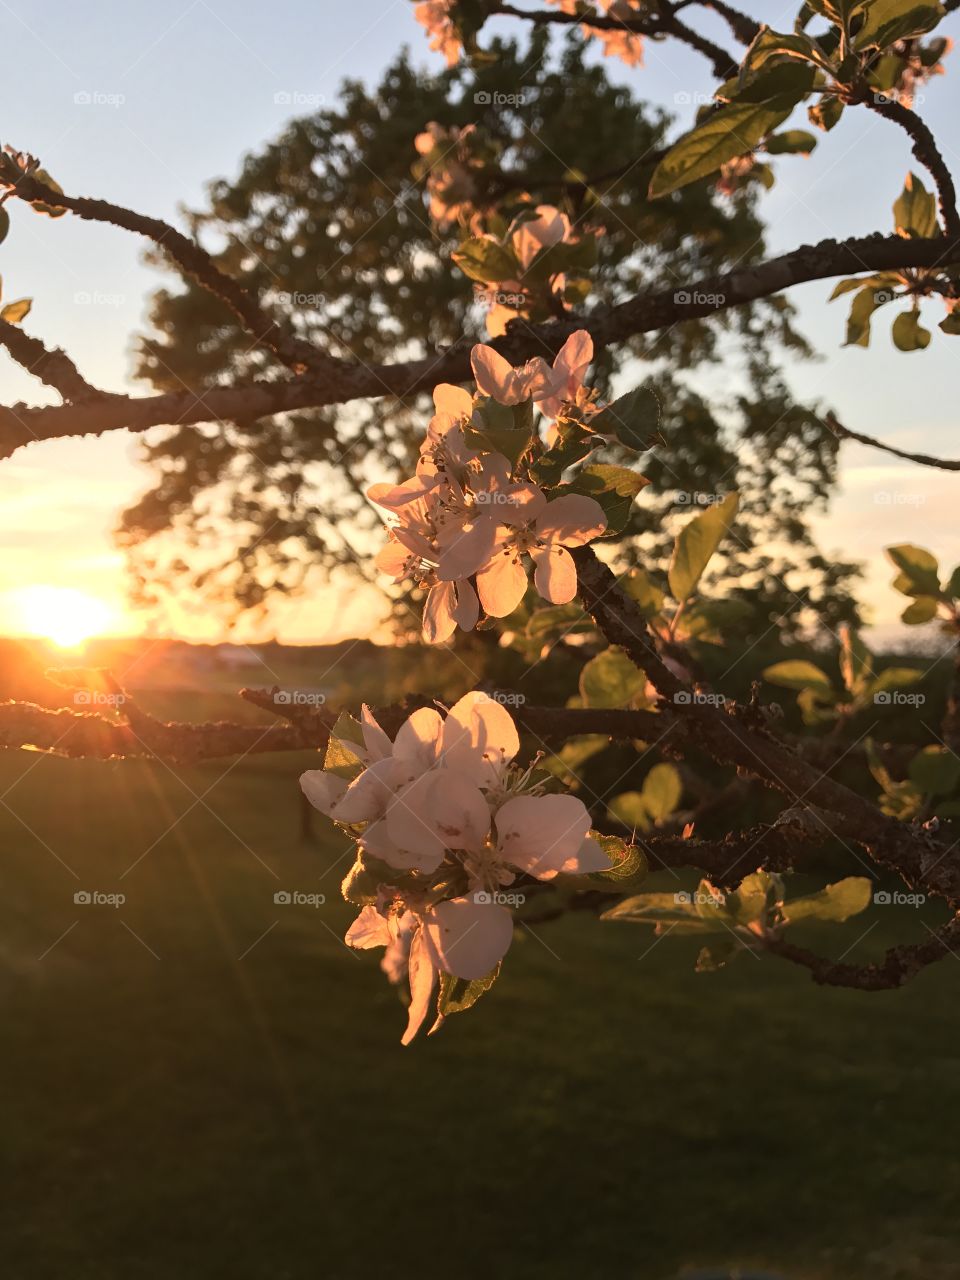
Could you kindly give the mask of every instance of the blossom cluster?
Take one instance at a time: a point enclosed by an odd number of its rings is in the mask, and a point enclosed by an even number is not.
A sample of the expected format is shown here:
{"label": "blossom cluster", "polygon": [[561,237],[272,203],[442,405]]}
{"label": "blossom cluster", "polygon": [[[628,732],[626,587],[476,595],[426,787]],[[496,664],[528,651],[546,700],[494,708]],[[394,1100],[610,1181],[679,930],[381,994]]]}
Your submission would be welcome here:
{"label": "blossom cluster", "polygon": [[420,160],[414,170],[416,176],[425,179],[429,198],[429,213],[441,230],[475,215],[474,202],[477,191],[475,176],[477,169],[482,168],[483,160],[479,152],[476,126],[443,126],[432,120],[415,139],[414,144]]}
{"label": "blossom cluster", "polygon": [[444,981],[491,982],[513,938],[513,914],[503,900],[517,898],[503,891],[524,876],[540,882],[609,870],[611,863],[599,841],[590,835],[590,817],[581,800],[567,794],[547,794],[534,766],[525,769],[514,763],[519,747],[518,729],[506,707],[476,690],[464,696],[444,715],[432,708],[417,709],[403,724],[392,742],[365,705],[356,741],[342,743],[358,770],[351,779],[334,770],[345,753],[327,758],[324,768],[303,773],[300,786],[311,803],[357,838],[358,861],[344,883],[344,896],[363,906],[344,939],[353,948],[386,947],[382,967],[393,982],[409,979],[410,1006],[403,1044],[411,1042],[427,1016],[438,977],[442,980],[436,1027],[444,1020]]}
{"label": "blossom cluster", "polygon": [[[581,25],[584,36],[596,38],[602,45],[604,56],[615,56],[621,58],[627,66],[641,65],[643,56],[643,41],[640,35],[625,28],[621,30],[595,28],[586,21]],[[619,21],[625,21],[640,15],[644,0],[594,0],[606,16]],[[548,3],[557,4],[566,14],[576,14],[580,6],[579,0],[548,0]]]}
{"label": "blossom cluster", "polygon": [[470,355],[478,394],[450,384],[440,384],[434,391],[435,412],[422,445],[415,475],[399,484],[377,483],[368,490],[368,497],[390,515],[389,540],[376,557],[377,568],[398,582],[410,578],[428,590],[422,631],[428,643],[446,642],[458,628],[471,631],[479,622],[481,606],[488,617],[504,618],[518,607],[528,587],[527,559],[533,564],[535,590],[552,604],[568,603],[577,592],[576,568],[567,548],[585,545],[605,532],[608,522],[603,508],[593,497],[573,492],[551,498],[528,478],[521,460],[533,441],[533,405],[548,418],[591,410],[593,396],[582,384],[594,351],[590,334],[583,329],[572,334],[550,366],[540,356],[515,369],[492,347],[477,344]]}

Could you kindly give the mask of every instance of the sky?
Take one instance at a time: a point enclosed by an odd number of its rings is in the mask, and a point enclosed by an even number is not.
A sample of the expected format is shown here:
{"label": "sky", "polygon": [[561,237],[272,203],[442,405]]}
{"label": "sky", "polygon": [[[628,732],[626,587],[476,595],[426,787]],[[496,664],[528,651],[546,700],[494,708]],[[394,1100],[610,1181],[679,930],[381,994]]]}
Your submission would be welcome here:
{"label": "sky", "polygon": [[[276,0],[268,7],[253,0],[101,0],[93,8],[61,0],[1,0],[0,33],[4,57],[2,141],[37,155],[67,192],[103,197],[181,225],[178,207],[201,205],[208,180],[236,175],[242,156],[278,133],[287,119],[334,101],[344,77],[374,81],[405,42],[426,65],[440,65],[413,19],[410,0]],[[126,607],[123,558],[110,539],[120,511],[150,484],[133,438],[122,432],[96,438],[33,445],[0,463],[0,635],[37,628],[37,587],[69,588],[99,600],[98,624],[118,634],[143,625]],[[130,377],[132,336],[143,327],[149,295],[167,276],[141,263],[142,243],[125,232],[72,218],[46,219],[12,201],[10,234],[0,249],[3,299],[33,298],[25,330],[67,350],[89,380],[105,389],[146,394]],[[845,303],[826,304],[833,282],[820,281],[791,290],[801,329],[821,355],[816,361],[788,363],[789,382],[797,399],[832,406],[845,424],[899,447],[958,457],[952,384],[960,343],[935,329],[943,310],[924,304],[933,339],[926,352],[897,353],[881,312],[870,349],[843,348]],[[842,447],[840,489],[814,528],[825,552],[868,564],[864,596],[877,638],[895,639],[902,598],[891,591],[882,546],[909,540],[935,549],[947,570],[960,560],[956,476],[907,464],[849,442]],[[809,159],[784,158],[776,164],[777,184],[761,201],[771,254],[824,238],[892,231],[890,208],[913,164],[906,135],[872,113],[850,111]],[[267,631],[291,642],[326,641],[371,630],[386,609],[375,589],[322,589],[271,613]],[[631,70],[611,61],[610,72],[677,115],[677,135],[689,123],[693,101],[715,87],[707,62],[683,46],[646,42],[645,66]],[[948,163],[960,173],[960,63],[924,88],[916,108],[933,129]],[[0,351],[0,402],[57,403],[57,399]],[[773,27],[788,30],[798,5],[756,0],[750,8]],[[169,625],[190,638],[217,638],[209,624],[177,617]],[[714,17],[702,15],[699,29],[731,43]],[[952,16],[944,30],[960,35],[960,17]]]}

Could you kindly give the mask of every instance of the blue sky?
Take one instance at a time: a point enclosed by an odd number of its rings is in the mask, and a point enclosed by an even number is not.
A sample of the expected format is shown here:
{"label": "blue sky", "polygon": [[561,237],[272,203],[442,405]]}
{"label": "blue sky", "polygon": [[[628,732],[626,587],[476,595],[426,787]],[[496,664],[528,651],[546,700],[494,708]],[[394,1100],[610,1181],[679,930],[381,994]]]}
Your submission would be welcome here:
{"label": "blue sky", "polygon": [[[99,195],[176,222],[179,203],[199,204],[208,179],[236,173],[240,157],[277,132],[286,118],[334,99],[345,76],[373,80],[405,41],[423,61],[433,60],[407,0],[279,1],[268,7],[250,0],[181,0],[161,6],[137,0],[102,0],[93,8],[55,0],[5,0],[0,9],[0,40],[4,49],[2,141],[33,152],[70,193]],[[118,513],[148,482],[130,439],[120,432],[104,439],[34,445],[0,466],[0,630],[16,626],[12,603],[19,588],[39,581],[91,591],[122,610],[122,563],[108,536]],[[130,389],[130,336],[143,322],[146,301],[161,276],[140,264],[141,244],[125,233],[66,217],[53,221],[12,206],[12,231],[0,251],[4,300],[31,295],[35,306],[24,326],[50,344],[64,345],[91,381],[109,389]],[[819,361],[789,366],[796,397],[829,402],[849,426],[907,448],[958,455],[951,376],[960,342],[936,332],[926,353],[898,354],[889,339],[889,320],[881,313],[870,350],[842,349],[845,304],[826,304],[832,284],[822,281],[792,291],[803,330],[821,353]],[[810,159],[785,158],[777,163],[778,185],[762,199],[771,250],[890,228],[890,208],[912,163],[905,135],[870,112],[850,112]],[[950,567],[960,559],[954,477],[905,465],[856,445],[844,445],[842,489],[818,529],[825,550],[871,561],[867,598],[885,635],[899,608],[879,549],[888,542],[914,540],[933,547]],[[681,46],[647,42],[645,67],[631,70],[611,62],[611,73],[635,84],[640,93],[689,119],[684,99],[714,87],[706,61]],[[947,59],[948,74],[925,87],[918,109],[934,130],[948,163],[960,173],[958,69]],[[330,597],[324,607],[303,605],[275,620],[283,636],[301,640],[324,637]],[[36,403],[56,401],[0,353],[0,399]],[[378,602],[355,594],[343,597],[345,630],[362,629]],[[769,0],[752,8],[771,25],[787,29],[797,6]],[[707,15],[697,25],[729,43],[722,26]],[[930,307],[931,328],[943,313]]]}

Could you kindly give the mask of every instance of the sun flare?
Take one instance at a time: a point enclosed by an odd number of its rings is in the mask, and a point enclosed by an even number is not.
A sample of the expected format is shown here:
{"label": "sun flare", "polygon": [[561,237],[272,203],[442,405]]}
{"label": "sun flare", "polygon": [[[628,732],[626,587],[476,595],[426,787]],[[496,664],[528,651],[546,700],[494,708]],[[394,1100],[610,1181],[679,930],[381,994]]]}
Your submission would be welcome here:
{"label": "sun flare", "polygon": [[112,610],[103,600],[76,589],[42,586],[32,586],[18,593],[17,605],[24,634],[48,639],[61,648],[74,648],[91,638],[105,633],[115,621]]}

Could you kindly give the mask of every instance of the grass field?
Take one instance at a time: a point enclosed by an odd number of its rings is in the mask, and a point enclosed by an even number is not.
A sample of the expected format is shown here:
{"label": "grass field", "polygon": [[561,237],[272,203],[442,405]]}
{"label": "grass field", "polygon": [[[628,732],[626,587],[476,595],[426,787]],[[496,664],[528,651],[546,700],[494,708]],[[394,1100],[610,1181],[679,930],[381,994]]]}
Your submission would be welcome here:
{"label": "grass field", "polygon": [[[5,1027],[3,1153],[9,1188],[2,1204],[4,1274],[15,1280],[213,1280],[402,1277],[650,1278],[729,1274],[734,1266],[802,1280],[950,1280],[956,1277],[960,1042],[957,962],[949,958],[902,992],[874,995],[816,989],[799,970],[747,956],[721,975],[693,974],[694,946],[668,939],[652,948],[649,931],[573,918],[520,936],[497,987],[471,1014],[451,1019],[440,1035],[400,1049],[404,1012],[370,956],[352,955],[339,941],[350,912],[337,897],[344,849],[334,837],[306,847],[299,840],[295,757],[169,770],[160,764],[71,762],[20,753],[0,757],[0,949]],[[858,957],[924,928],[911,909],[873,908]],[[327,894],[322,909],[274,905],[279,888]],[[127,895],[121,907],[74,904],[81,890]],[[842,950],[857,930],[815,937]]]}

